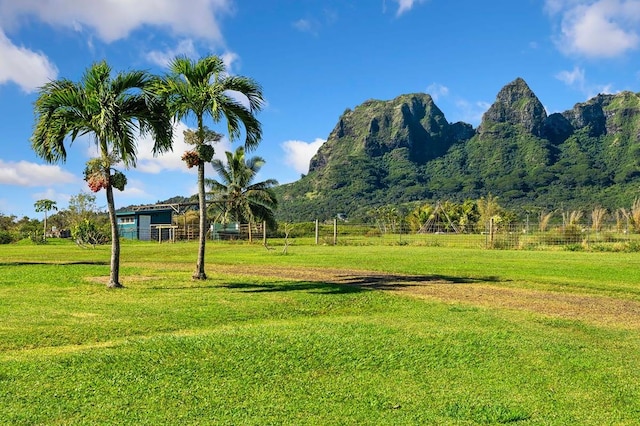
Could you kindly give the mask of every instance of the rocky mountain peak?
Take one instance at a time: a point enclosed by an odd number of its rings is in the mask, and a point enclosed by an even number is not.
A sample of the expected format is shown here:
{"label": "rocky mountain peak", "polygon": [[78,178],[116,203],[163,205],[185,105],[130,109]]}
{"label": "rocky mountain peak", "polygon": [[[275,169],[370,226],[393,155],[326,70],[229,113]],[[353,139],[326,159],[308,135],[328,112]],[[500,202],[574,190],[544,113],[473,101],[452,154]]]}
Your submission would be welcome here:
{"label": "rocky mountain peak", "polygon": [[541,102],[521,77],[503,87],[498,94],[494,103],[483,116],[479,131],[480,134],[484,133],[495,123],[506,123],[521,126],[527,131],[536,136],[542,136],[544,132],[544,125],[547,114]]}
{"label": "rocky mountain peak", "polygon": [[344,158],[364,155],[370,158],[379,158],[397,149],[403,149],[407,151],[410,158],[417,163],[423,163],[444,154],[451,145],[461,140],[466,140],[473,136],[474,132],[470,125],[459,123],[452,125],[447,121],[442,111],[438,108],[429,94],[421,93],[413,93],[399,96],[389,101],[371,100],[366,101],[353,110],[349,109],[344,112],[325,143],[320,148],[310,162],[310,173],[322,170],[330,164],[333,158]]}

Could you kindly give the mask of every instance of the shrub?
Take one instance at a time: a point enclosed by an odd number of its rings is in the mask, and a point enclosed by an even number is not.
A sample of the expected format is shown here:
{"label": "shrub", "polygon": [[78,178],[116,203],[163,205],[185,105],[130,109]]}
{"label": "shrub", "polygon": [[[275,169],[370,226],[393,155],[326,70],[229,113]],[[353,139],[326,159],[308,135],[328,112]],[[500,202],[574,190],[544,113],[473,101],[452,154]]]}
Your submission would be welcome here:
{"label": "shrub", "polygon": [[44,235],[37,231],[35,231],[29,233],[29,238],[33,244],[44,244],[48,243]]}
{"label": "shrub", "polygon": [[91,245],[93,246],[107,243],[110,239],[96,226],[95,222],[85,219],[77,225],[72,228],[72,236],[78,245]]}
{"label": "shrub", "polygon": [[558,245],[577,244],[582,242],[583,238],[583,234],[581,228],[576,225],[568,225],[564,227],[559,227],[549,232],[544,233],[538,237],[541,243],[551,245]]}
{"label": "shrub", "polygon": [[582,241],[583,237],[581,229],[576,225],[566,225],[563,230],[562,227],[559,231],[560,236],[563,243],[578,243]]}
{"label": "shrub", "polygon": [[366,231],[365,236],[368,237],[382,237],[382,232],[377,228],[373,228]]}
{"label": "shrub", "polygon": [[0,230],[0,244],[9,244],[14,242],[18,240],[18,239],[15,234],[16,233],[9,232],[11,231]]}
{"label": "shrub", "polygon": [[640,242],[635,241],[631,241],[626,244],[625,251],[628,252],[640,252]]}

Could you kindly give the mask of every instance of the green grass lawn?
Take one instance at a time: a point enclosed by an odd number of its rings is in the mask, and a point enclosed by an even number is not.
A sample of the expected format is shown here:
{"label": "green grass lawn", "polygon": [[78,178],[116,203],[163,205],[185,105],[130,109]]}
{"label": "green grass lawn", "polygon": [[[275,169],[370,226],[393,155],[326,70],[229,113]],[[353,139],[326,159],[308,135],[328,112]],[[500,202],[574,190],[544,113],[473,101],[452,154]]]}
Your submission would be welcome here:
{"label": "green grass lawn", "polygon": [[496,424],[543,425],[640,425],[640,329],[625,323],[606,324],[484,304],[431,299],[316,280],[304,281],[240,272],[247,266],[264,268],[314,268],[375,271],[426,276],[473,285],[539,291],[549,295],[589,295],[595,300],[613,300],[632,307],[640,302],[640,253],[504,251],[408,246],[290,246],[287,254],[244,243],[215,243],[207,245],[207,282],[191,281],[197,250],[195,243],[168,244],[123,242],[121,277],[126,289],[110,290],[104,285],[109,269],[109,246],[84,249],[55,239],[46,245],[0,245],[0,424],[84,424],[383,425],[483,425]]}

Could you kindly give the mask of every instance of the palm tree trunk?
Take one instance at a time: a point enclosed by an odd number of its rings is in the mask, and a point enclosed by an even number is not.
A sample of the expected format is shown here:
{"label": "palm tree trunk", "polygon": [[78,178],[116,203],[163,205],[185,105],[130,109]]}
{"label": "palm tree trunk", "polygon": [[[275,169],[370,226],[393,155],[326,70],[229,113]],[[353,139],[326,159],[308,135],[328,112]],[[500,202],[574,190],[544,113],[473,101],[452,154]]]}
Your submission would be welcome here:
{"label": "palm tree trunk", "polygon": [[120,246],[119,236],[115,211],[115,207],[113,195],[113,189],[111,185],[107,185],[106,189],[108,213],[111,227],[111,231],[112,247],[111,252],[110,275],[110,279],[107,286],[111,288],[120,288],[124,286],[119,281],[119,268]]}
{"label": "palm tree trunk", "polygon": [[205,163],[201,161],[198,165],[198,186],[199,208],[199,244],[198,257],[195,271],[192,277],[193,279],[206,280],[207,278],[205,271],[205,255],[206,233],[206,213],[205,190],[204,182],[205,168]]}
{"label": "palm tree trunk", "polygon": [[45,210],[44,219],[43,239],[45,241],[46,241],[47,227],[47,210]]}

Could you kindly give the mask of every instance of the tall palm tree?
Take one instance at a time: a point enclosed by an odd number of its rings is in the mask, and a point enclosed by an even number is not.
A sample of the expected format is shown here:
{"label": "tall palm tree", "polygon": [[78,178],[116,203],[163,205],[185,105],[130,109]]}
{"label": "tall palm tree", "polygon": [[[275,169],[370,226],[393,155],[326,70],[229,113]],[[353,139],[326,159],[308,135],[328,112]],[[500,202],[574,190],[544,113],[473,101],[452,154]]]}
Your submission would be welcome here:
{"label": "tall palm tree", "polygon": [[206,184],[209,189],[209,196],[213,209],[227,221],[233,220],[238,222],[251,224],[257,221],[265,221],[271,225],[275,224],[274,212],[277,207],[277,197],[271,188],[279,183],[274,179],[269,179],[261,182],[253,183],[254,179],[265,162],[263,158],[257,156],[246,159],[244,147],[238,147],[234,153],[226,152],[227,164],[215,158],[211,163],[214,169],[219,176],[221,180],[206,179]]}
{"label": "tall palm tree", "polygon": [[36,124],[31,140],[34,151],[47,162],[64,162],[67,156],[65,140],[69,135],[71,144],[80,135],[92,135],[100,157],[89,162],[84,175],[93,191],[105,188],[111,229],[112,244],[109,287],[122,287],[119,278],[119,266],[120,246],[113,194],[113,187],[122,190],[127,180],[121,172],[112,173],[114,165],[121,164],[127,168],[136,166],[136,133],[141,135],[150,134],[154,137],[153,153],[157,154],[171,149],[172,135],[171,118],[164,102],[150,91],[154,77],[143,71],[120,72],[113,77],[111,67],[103,61],[88,68],[78,83],[63,79],[49,82],[40,89],[35,105]]}
{"label": "tall palm tree", "polygon": [[186,153],[183,158],[189,166],[198,166],[199,229],[199,247],[196,268],[193,279],[206,279],[205,267],[205,250],[207,225],[206,216],[205,181],[205,164],[211,161],[215,151],[208,141],[205,119],[209,117],[215,124],[226,118],[229,139],[234,140],[240,137],[244,126],[245,138],[245,148],[250,149],[256,147],[262,136],[261,126],[255,115],[261,108],[263,103],[262,88],[253,80],[246,77],[228,75],[222,59],[216,56],[208,56],[196,61],[183,57],[177,57],[171,62],[168,76],[158,91],[166,97],[174,118],[180,120],[189,117],[195,118],[197,127],[196,132],[195,150]]}

